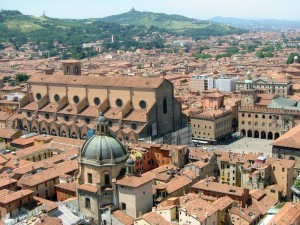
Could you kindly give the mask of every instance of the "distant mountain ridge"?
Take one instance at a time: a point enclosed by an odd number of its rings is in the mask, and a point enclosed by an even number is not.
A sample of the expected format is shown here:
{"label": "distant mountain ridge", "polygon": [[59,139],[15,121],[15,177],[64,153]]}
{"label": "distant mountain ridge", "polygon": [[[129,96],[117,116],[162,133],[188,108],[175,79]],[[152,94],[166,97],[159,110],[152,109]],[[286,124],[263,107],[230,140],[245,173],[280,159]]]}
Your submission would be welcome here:
{"label": "distant mountain ridge", "polygon": [[232,26],[243,28],[293,28],[300,28],[300,21],[281,20],[273,19],[246,19],[231,17],[214,17],[210,19],[209,20],[209,21],[226,24]]}

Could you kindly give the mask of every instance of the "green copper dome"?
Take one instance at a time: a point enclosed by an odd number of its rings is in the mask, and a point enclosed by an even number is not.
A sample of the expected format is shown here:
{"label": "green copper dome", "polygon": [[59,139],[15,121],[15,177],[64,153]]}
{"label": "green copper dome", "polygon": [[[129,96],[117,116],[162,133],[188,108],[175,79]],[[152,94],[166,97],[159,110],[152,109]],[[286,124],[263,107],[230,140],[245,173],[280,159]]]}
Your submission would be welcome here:
{"label": "green copper dome", "polygon": [[104,116],[102,112],[100,112],[99,117],[95,120],[95,124],[96,130],[95,134],[86,141],[81,150],[80,157],[81,160],[87,160],[94,163],[101,164],[114,164],[127,159],[127,153],[123,145],[120,141],[109,134],[107,119]]}
{"label": "green copper dome", "polygon": [[82,148],[81,153],[81,157],[90,160],[102,161],[106,161],[108,160],[112,162],[117,161],[118,161],[118,159],[122,158],[127,155],[126,151],[121,142],[113,137],[112,136],[104,135],[98,135],[96,134],[89,139],[88,139]]}

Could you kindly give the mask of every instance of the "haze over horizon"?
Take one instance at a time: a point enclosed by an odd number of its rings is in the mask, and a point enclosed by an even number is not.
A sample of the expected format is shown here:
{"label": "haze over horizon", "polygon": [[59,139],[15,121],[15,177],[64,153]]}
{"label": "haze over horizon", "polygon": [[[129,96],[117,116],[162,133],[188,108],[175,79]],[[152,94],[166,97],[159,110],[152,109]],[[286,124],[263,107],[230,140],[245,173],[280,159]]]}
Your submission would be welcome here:
{"label": "haze over horizon", "polygon": [[115,0],[111,1],[99,0],[45,0],[41,1],[35,0],[27,0],[20,4],[20,0],[0,0],[1,8],[5,10],[18,10],[22,13],[28,15],[41,16],[45,10],[46,16],[54,18],[70,18],[74,19],[93,18],[100,18],[127,12],[133,7],[139,11],[147,11],[159,13],[174,14],[182,15],[188,17],[198,19],[209,19],[217,16],[224,17],[229,17],[253,19],[266,19],[289,20],[300,20],[300,15],[298,12],[300,5],[300,0],[242,0],[213,0],[209,1],[197,0],[149,0],[145,1],[137,0]]}

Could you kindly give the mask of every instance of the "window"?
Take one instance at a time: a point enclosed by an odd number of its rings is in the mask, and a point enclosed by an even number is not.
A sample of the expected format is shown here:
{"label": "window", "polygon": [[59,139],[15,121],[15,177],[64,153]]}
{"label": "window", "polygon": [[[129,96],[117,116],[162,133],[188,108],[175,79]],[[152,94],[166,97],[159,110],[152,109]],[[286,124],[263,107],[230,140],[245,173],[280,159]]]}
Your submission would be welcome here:
{"label": "window", "polygon": [[282,168],[282,172],[285,172],[285,168]]}
{"label": "window", "polygon": [[248,114],[249,119],[251,116],[251,114]]}
{"label": "window", "polygon": [[163,112],[164,114],[167,113],[167,101],[166,96],[163,100]]}
{"label": "window", "polygon": [[275,171],[275,167],[273,165],[273,171]]}
{"label": "window", "polygon": [[121,210],[126,211],[126,203],[121,203]]}
{"label": "window", "polygon": [[256,113],[255,118],[258,118],[258,115]]}
{"label": "window", "polygon": [[109,174],[105,174],[104,177],[105,185],[110,185],[110,175]]}
{"label": "window", "polygon": [[251,125],[251,122],[249,120],[248,125]]}
{"label": "window", "polygon": [[32,113],[31,115],[31,112],[27,112],[27,116],[30,117],[31,117]]}
{"label": "window", "polygon": [[134,130],[138,129],[137,128],[137,124],[136,123],[132,123],[131,125],[131,129]]}
{"label": "window", "polygon": [[60,99],[60,96],[57,94],[54,95],[54,99],[57,103]]}
{"label": "window", "polygon": [[123,105],[123,103],[121,99],[117,99],[116,102],[117,107],[121,108]]}
{"label": "window", "polygon": [[50,117],[50,116],[47,112],[45,115],[46,120],[47,119],[51,118]]}
{"label": "window", "polygon": [[86,124],[89,124],[90,122],[90,118],[86,118],[85,120]]}
{"label": "window", "polygon": [[65,115],[64,117],[65,121],[69,121],[69,116]]}
{"label": "window", "polygon": [[36,99],[39,100],[40,100],[42,96],[40,95],[42,94],[38,93],[36,95]]}
{"label": "window", "polygon": [[92,174],[90,173],[88,173],[88,183],[92,183]]}
{"label": "window", "polygon": [[90,198],[85,198],[85,208],[86,208],[90,209],[91,207]]}
{"label": "window", "polygon": [[265,119],[265,115],[262,115],[262,118]]}
{"label": "window", "polygon": [[99,98],[97,97],[95,97],[94,100],[94,104],[96,105],[100,105],[100,101],[101,102]]}
{"label": "window", "polygon": [[69,76],[70,72],[70,67],[68,65],[66,68],[66,72]]}
{"label": "window", "polygon": [[243,112],[242,117],[245,117],[244,113]]}
{"label": "window", "polygon": [[73,99],[73,100],[75,104],[79,103],[80,100],[78,96],[74,96]]}
{"label": "window", "polygon": [[142,99],[139,103],[139,105],[141,109],[145,109],[147,106],[146,102],[143,100]]}

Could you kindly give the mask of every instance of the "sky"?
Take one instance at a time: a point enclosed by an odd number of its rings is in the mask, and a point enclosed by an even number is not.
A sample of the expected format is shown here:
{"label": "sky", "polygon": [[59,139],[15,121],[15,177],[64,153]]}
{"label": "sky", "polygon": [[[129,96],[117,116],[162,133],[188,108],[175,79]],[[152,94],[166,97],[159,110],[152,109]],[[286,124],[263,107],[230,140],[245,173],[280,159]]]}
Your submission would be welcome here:
{"label": "sky", "polygon": [[208,19],[216,16],[245,18],[264,19],[299,20],[300,20],[300,0],[0,0],[1,8],[3,9],[18,10],[24,14],[30,15],[41,16],[45,10],[46,16],[57,18],[99,18],[111,15],[115,15],[129,11],[133,7],[139,11],[147,11],[164,13],[169,14],[177,14],[198,19]]}

